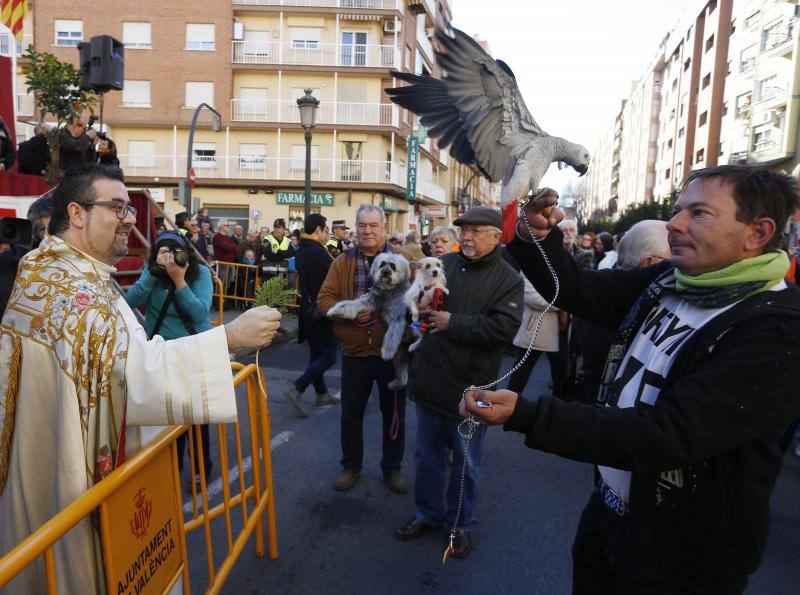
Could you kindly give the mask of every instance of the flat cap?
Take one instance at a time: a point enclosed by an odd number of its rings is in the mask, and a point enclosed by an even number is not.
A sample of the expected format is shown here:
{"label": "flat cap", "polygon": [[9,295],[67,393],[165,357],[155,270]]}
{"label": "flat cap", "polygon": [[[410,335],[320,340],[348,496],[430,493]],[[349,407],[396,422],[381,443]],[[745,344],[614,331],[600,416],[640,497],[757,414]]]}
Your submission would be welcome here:
{"label": "flat cap", "polygon": [[502,217],[500,211],[486,206],[477,206],[470,209],[462,215],[454,220],[453,224],[457,226],[468,225],[488,225],[502,230]]}

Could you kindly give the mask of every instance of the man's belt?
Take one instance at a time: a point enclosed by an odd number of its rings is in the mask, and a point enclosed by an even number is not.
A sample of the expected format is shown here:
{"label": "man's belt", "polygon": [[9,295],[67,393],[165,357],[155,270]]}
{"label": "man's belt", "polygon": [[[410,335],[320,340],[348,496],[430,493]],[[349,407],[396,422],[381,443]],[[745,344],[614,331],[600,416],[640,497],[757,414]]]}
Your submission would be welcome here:
{"label": "man's belt", "polygon": [[601,498],[605,505],[620,516],[626,516],[629,512],[629,505],[601,479],[598,487]]}

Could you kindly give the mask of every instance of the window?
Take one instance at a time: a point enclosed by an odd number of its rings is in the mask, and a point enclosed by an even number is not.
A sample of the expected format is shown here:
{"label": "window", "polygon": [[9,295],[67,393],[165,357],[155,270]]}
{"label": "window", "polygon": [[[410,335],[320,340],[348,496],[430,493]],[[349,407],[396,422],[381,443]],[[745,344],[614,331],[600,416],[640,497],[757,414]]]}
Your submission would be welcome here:
{"label": "window", "polygon": [[704,149],[701,149],[697,151],[695,161],[698,164],[703,162],[704,160]]}
{"label": "window", "polygon": [[775,84],[777,81],[777,75],[773,75],[759,81],[758,80],[757,86],[756,101],[760,101],[772,98],[778,94],[778,90]]}
{"label": "window", "polygon": [[212,169],[216,168],[216,143],[208,143],[194,142],[193,144],[192,167],[196,169]]}
{"label": "window", "polygon": [[230,232],[232,233],[235,225],[241,225],[246,228],[248,227],[250,209],[247,206],[243,207],[208,207],[208,214],[214,224],[216,230],[219,221],[227,219],[230,223]]}
{"label": "window", "polygon": [[202,103],[206,103],[211,106],[214,106],[214,82],[186,82],[185,89],[185,103],[184,107],[189,108],[195,108]]}
{"label": "window", "polygon": [[[760,50],[765,51],[776,47],[789,40],[791,35],[787,34],[787,30],[780,19],[762,30]],[[790,33],[791,29],[787,29]]]}
{"label": "window", "polygon": [[698,126],[701,127],[705,125],[707,123],[708,113],[709,112],[705,111],[700,115],[699,120],[699,122]]}
{"label": "window", "polygon": [[735,118],[741,118],[749,110],[751,103],[751,93],[746,93],[741,95],[737,96],[735,104]]}
{"label": "window", "polygon": [[260,57],[266,59],[269,57],[269,51],[271,46],[270,42],[271,34],[269,31],[257,31],[245,30],[244,34],[243,51],[244,56],[251,58]]}
{"label": "window", "polygon": [[671,139],[670,138],[667,142],[667,149],[671,149],[673,146],[673,140]]}
{"label": "window", "polygon": [[129,107],[151,107],[151,85],[150,81],[138,80],[125,80],[122,97],[122,105]]}
{"label": "window", "polygon": [[670,179],[671,175],[671,169],[669,168],[667,168],[665,174],[665,179]]}
{"label": "window", "polygon": [[706,40],[705,47],[705,51],[708,52],[714,45],[714,36],[713,34]]}
{"label": "window", "polygon": [[238,120],[255,121],[271,121],[273,117],[277,115],[276,111],[268,101],[268,88],[241,87],[239,91],[239,99],[233,103],[234,107],[233,117]]}
{"label": "window", "polygon": [[746,28],[748,28],[754,25],[759,21],[761,13],[759,9],[748,16],[745,20],[744,24]]}
{"label": "window", "polygon": [[[304,172],[305,168],[305,159],[306,149],[305,145],[292,145],[292,158],[290,168],[291,173],[297,173]],[[319,145],[311,145],[311,173],[319,173],[319,164],[318,155]]]}
{"label": "window", "polygon": [[320,43],[321,29],[317,28],[291,28],[291,45],[292,49],[301,49],[320,50]]}
{"label": "window", "polygon": [[750,71],[755,67],[757,52],[757,44],[753,44],[740,51],[740,72],[743,73]]}
{"label": "window", "polygon": [[83,20],[61,20],[57,19],[54,21],[55,35],[55,45],[60,46],[76,46],[82,41],[83,35]]}
{"label": "window", "polygon": [[123,42],[126,48],[141,49],[151,48],[151,23],[141,22],[122,22]]}
{"label": "window", "polygon": [[215,50],[215,26],[212,24],[186,24],[186,49],[190,50],[211,51]]}
{"label": "window", "polygon": [[703,89],[707,88],[710,84],[710,73],[703,78],[702,83],[702,89]]}
{"label": "window", "polygon": [[722,117],[725,117],[728,113],[728,103],[726,100],[723,104],[722,111]]}
{"label": "window", "polygon": [[262,144],[249,144],[241,143],[239,151],[239,168],[242,170],[266,170],[267,158],[266,145]]}
{"label": "window", "polygon": [[771,124],[767,124],[758,126],[753,129],[753,151],[760,151],[769,149],[774,146],[775,142],[772,138],[773,130],[774,130]]}
{"label": "window", "polygon": [[678,132],[678,138],[682,138],[684,135],[685,131],[683,127],[681,127]]}
{"label": "window", "polygon": [[150,140],[128,140],[128,162],[125,169],[142,167],[151,168],[155,166],[155,142]]}
{"label": "window", "polygon": [[712,0],[709,4],[708,8],[708,12],[707,14],[709,15],[715,10],[717,6],[717,2],[716,0]]}
{"label": "window", "polygon": [[363,143],[355,141],[342,141],[341,181],[361,181],[362,175]]}
{"label": "window", "polygon": [[685,71],[689,69],[691,62],[691,58],[687,58],[685,62],[684,61],[683,70]]}
{"label": "window", "polygon": [[367,56],[368,32],[341,32],[341,49],[340,62],[342,66],[367,66]]}

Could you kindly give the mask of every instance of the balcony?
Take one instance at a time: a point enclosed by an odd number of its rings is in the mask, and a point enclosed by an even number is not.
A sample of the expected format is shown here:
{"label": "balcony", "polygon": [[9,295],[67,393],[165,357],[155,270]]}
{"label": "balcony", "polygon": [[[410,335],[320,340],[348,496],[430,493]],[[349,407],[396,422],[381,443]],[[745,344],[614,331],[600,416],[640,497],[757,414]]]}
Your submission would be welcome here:
{"label": "balcony", "polygon": [[787,93],[786,89],[781,87],[775,86],[762,87],[764,88],[759,89],[759,93],[756,100],[758,102],[764,102],[778,98],[785,100]]}
{"label": "balcony", "polygon": [[[192,163],[197,179],[224,179],[305,181],[305,159],[267,157],[259,155],[238,155],[226,157],[222,156],[195,158]],[[315,159],[311,163],[311,180],[318,182],[351,182],[389,184],[393,180],[391,163],[387,161],[378,161]],[[184,176],[186,171],[186,156],[156,155],[118,155],[121,167],[127,177],[161,178],[179,178]]]}
{"label": "balcony", "polygon": [[[399,127],[399,109],[395,104],[375,103],[322,102],[317,115],[317,124],[368,126],[388,126]],[[282,100],[255,100],[231,99],[231,117],[233,121],[246,122],[279,122],[300,123],[299,113],[296,101]]]}
{"label": "balcony", "polygon": [[385,10],[395,10],[402,11],[403,4],[402,0],[233,0],[233,5],[256,6],[270,7],[275,6],[300,7],[329,8],[360,9]]}
{"label": "balcony", "polygon": [[366,68],[380,68],[384,69],[399,68],[399,52],[394,46],[388,45],[314,43],[301,47],[291,42],[232,41],[232,60],[233,64],[284,65],[295,65]]}
{"label": "balcony", "polygon": [[741,61],[740,66],[739,70],[741,74],[746,73],[754,69],[756,64],[756,60],[755,57],[752,57]]}
{"label": "balcony", "polygon": [[416,32],[416,39],[420,48],[430,63],[435,63],[435,58],[432,45],[428,37],[424,28],[417,27]]}
{"label": "balcony", "polygon": [[[440,204],[447,204],[446,193],[445,189],[435,183],[431,180],[426,180],[418,177],[416,192]],[[396,185],[405,188],[407,183],[407,168],[402,165],[396,165],[392,168],[391,177],[391,182]]]}

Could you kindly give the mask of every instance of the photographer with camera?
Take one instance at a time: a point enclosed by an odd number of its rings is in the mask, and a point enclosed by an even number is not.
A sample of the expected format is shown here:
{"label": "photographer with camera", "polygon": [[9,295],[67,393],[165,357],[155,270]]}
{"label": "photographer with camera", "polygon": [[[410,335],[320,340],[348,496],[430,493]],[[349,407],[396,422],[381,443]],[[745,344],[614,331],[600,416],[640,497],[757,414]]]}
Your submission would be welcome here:
{"label": "photographer with camera", "polygon": [[[157,335],[169,340],[196,334],[210,329],[210,311],[213,289],[211,274],[208,268],[200,263],[185,237],[175,231],[166,231],[157,237],[149,255],[148,264],[137,283],[126,294],[125,299],[132,308],[145,306],[146,312],[144,327],[150,337]],[[208,477],[211,467],[208,425],[202,425],[201,430],[206,477]],[[181,470],[187,434],[183,434],[178,440],[179,466]],[[199,476],[196,468],[192,479],[199,485]]]}

